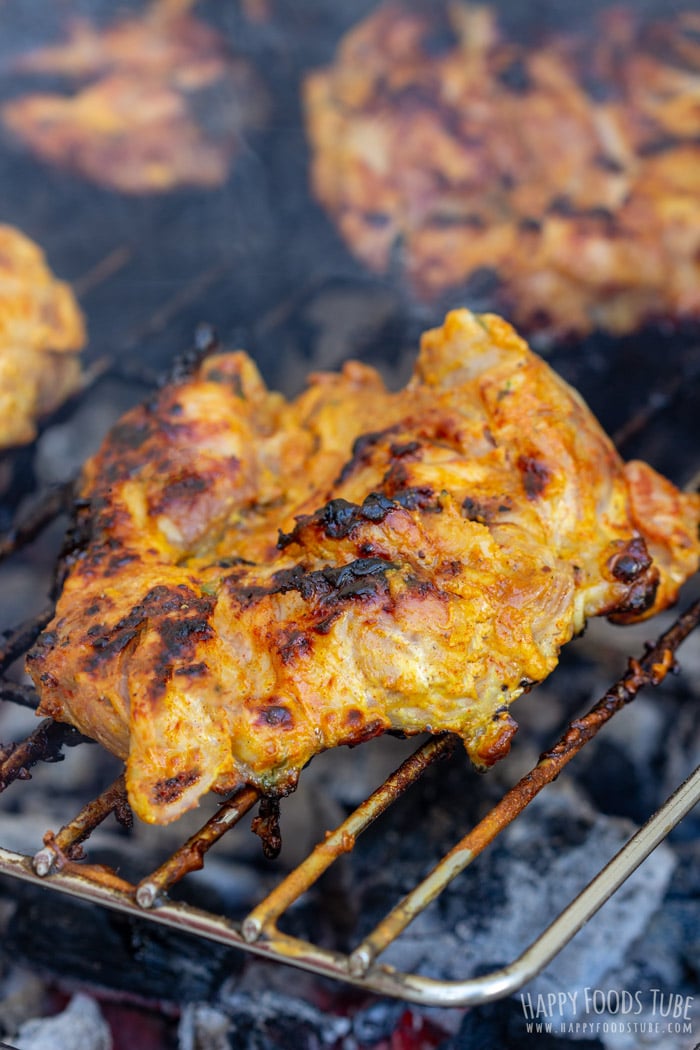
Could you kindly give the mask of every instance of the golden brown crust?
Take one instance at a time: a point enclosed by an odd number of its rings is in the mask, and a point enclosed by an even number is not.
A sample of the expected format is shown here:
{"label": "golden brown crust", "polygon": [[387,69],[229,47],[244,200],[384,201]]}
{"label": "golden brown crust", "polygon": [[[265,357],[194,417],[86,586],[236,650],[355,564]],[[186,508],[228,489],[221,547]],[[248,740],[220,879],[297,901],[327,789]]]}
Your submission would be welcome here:
{"label": "golden brown crust", "polygon": [[7,127],[41,159],[76,172],[103,186],[127,193],[163,192],[182,185],[215,186],[224,183],[239,148],[243,131],[260,125],[266,112],[265,94],[248,64],[228,53],[221,35],[187,13],[169,10],[167,3],[155,4],[141,17],[124,18],[100,31],[87,21],[76,20],[65,43],[27,53],[16,65],[22,73],[61,75],[76,84],[73,94],[33,93],[5,103],[1,115]]}
{"label": "golden brown crust", "polygon": [[372,369],[350,362],[340,374],[319,374],[293,403],[268,392],[245,354],[224,354],[206,360],[192,378],[164,389],[153,402],[129,412],[85,469],[76,547],[55,619],[30,655],[29,668],[42,697],[41,711],[71,722],[127,759],[128,794],[135,811],[147,821],[167,822],[195,804],[203,792],[249,781],[266,791],[289,791],[307,760],[321,750],[386,732],[459,732],[473,760],[486,766],[503,755],[514,730],[507,705],[554,669],[560,648],[598,612],[637,620],[673,602],[680,582],[697,568],[700,499],[682,495],[642,463],[624,465],[584,404],[500,318],[461,310],[449,314],[443,327],[424,334],[414,377],[404,390],[390,394]]}
{"label": "golden brown crust", "polygon": [[658,317],[697,319],[700,315],[700,188],[699,171],[700,14],[674,13],[662,24],[646,24],[634,10],[612,9],[576,35],[551,35],[529,47],[504,38],[490,8],[459,3],[412,6],[388,1],[345,35],[332,66],[311,75],[305,85],[306,124],[312,149],[312,185],[317,198],[335,220],[350,249],[374,271],[402,268],[413,292],[429,300],[474,278],[474,295],[487,281],[493,303],[529,330],[584,334],[598,327],[622,334]]}
{"label": "golden brown crust", "polygon": [[27,443],[35,437],[37,421],[58,407],[79,385],[81,374],[78,354],[85,342],[85,329],[82,315],[69,285],[53,276],[39,247],[27,237],[11,226],[0,225],[0,449]]}

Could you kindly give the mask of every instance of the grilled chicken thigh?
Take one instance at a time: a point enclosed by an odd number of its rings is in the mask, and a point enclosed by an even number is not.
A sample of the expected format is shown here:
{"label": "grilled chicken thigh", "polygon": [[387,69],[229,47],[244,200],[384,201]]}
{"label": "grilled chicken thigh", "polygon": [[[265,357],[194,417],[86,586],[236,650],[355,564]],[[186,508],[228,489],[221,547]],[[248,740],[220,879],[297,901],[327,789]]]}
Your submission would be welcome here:
{"label": "grilled chicken thigh", "polygon": [[154,193],[185,186],[215,187],[225,182],[247,130],[261,125],[268,107],[262,86],[248,63],[230,54],[221,35],[173,3],[154,3],[141,17],[123,17],[101,30],[87,20],[75,20],[65,42],[27,53],[16,62],[18,73],[64,77],[69,87],[62,93],[30,92],[8,102],[1,109],[5,125],[42,160],[75,172],[100,185],[127,193]]}
{"label": "grilled chicken thigh", "polygon": [[268,391],[245,353],[225,353],[205,359],[191,377],[167,386],[155,398],[125,416],[85,468],[74,544],[55,617],[29,656],[29,668],[41,695],[41,713],[75,725],[127,761],[127,788],[134,811],[147,822],[168,822],[191,808],[206,790],[227,791],[246,781],[269,793],[286,793],[312,755],[340,744],[355,744],[386,731],[459,733],[474,763],[488,767],[507,752],[515,727],[508,705],[555,669],[560,647],[583,629],[587,617],[604,614],[624,623],[648,616],[674,602],[681,583],[697,568],[700,497],[683,494],[641,461],[624,464],[582,400],[499,317],[458,310],[424,336],[414,375],[403,391],[388,392],[374,369],[349,361],[339,374],[317,374],[294,402]]}
{"label": "grilled chicken thigh", "polygon": [[470,296],[508,313],[516,323],[550,337],[601,329],[624,334],[655,318],[700,318],[700,43],[700,13],[672,12],[663,24],[619,6],[589,21],[586,30],[547,34],[526,44],[507,38],[489,7],[456,2],[417,5],[388,0],[348,32],[339,45],[333,64],[308,76],[304,94],[313,190],[353,253],[373,271],[398,275],[426,301],[468,283]]}

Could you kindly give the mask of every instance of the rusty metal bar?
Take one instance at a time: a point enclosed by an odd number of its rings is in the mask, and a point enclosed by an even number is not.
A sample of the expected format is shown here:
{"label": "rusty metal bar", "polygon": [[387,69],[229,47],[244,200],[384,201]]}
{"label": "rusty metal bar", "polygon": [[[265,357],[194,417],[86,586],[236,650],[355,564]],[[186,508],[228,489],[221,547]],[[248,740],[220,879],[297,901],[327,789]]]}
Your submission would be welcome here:
{"label": "rusty metal bar", "polygon": [[33,867],[38,875],[44,876],[57,867],[62,867],[66,860],[77,860],[82,858],[83,854],[80,844],[88,838],[92,833],[111,813],[116,812],[121,823],[129,827],[133,818],[127,802],[124,774],[121,774],[111,785],[96,798],[90,801],[72,821],[62,827],[56,835],[49,830],[44,836],[44,847],[33,857]]}
{"label": "rusty metal bar", "polygon": [[216,814],[212,817],[154,872],[142,880],[136,888],[136,899],[139,906],[145,909],[151,908],[168,888],[178,882],[189,872],[200,869],[203,865],[206,852],[251,809],[260,797],[257,790],[249,786],[244,786],[222,804]]}
{"label": "rusty metal bar", "polygon": [[83,274],[72,282],[73,291],[78,298],[82,299],[94,289],[108,280],[123,268],[131,259],[133,255],[133,248],[127,245],[122,245],[115,248]]}
{"label": "rusty metal bar", "polygon": [[675,666],[674,653],[680,644],[700,622],[700,600],[697,600],[639,660],[630,659],[628,670],[585,716],[572,722],[555,746],[542,754],[539,761],[453,849],[449,851],[424,880],[402,899],[354,951],[350,958],[352,973],[364,973],[374,960],[444,889],[463,870],[522,812],[527,805],[544,787],[558,776],[565,766],[617,711],[633,700],[644,685],[658,685]]}
{"label": "rusty metal bar", "polygon": [[51,603],[34,616],[6,633],[0,646],[0,675],[4,672],[12,663],[25,653],[52,618],[54,613],[54,607]]}
{"label": "rusty metal bar", "polygon": [[15,779],[30,779],[29,769],[40,761],[53,762],[62,760],[61,750],[65,746],[72,746],[87,739],[71,726],[58,723],[48,718],[43,720],[31,734],[22,742],[9,745],[0,750],[0,792],[4,791]]}
{"label": "rusty metal bar", "polygon": [[37,710],[39,703],[39,698],[35,690],[30,686],[6,680],[0,680],[0,701],[6,701],[33,710]]}
{"label": "rusty metal bar", "polygon": [[451,753],[457,743],[453,736],[444,735],[429,740],[400,765],[396,771],[333,832],[327,835],[304,861],[281,882],[263,902],[250,912],[243,923],[243,935],[248,943],[254,943],[263,932],[267,933],[281,914],[299,897],[308,890],[339,856],[350,851],[354,846],[357,836],[385,811],[433,762]]}
{"label": "rusty metal bar", "polygon": [[0,561],[4,560],[11,554],[33,541],[47,525],[57,518],[60,514],[69,510],[73,489],[73,482],[71,481],[47,489],[43,496],[31,509],[22,520],[0,539]]}

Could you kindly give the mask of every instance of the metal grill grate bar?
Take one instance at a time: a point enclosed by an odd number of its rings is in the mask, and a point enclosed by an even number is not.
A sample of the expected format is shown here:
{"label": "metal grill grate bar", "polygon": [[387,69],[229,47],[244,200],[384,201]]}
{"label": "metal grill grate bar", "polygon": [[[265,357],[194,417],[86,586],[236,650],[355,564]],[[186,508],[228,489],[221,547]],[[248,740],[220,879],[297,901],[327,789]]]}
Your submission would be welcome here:
{"label": "metal grill grate bar", "polygon": [[136,889],[136,900],[141,908],[151,908],[164,892],[190,872],[201,868],[204,863],[204,857],[209,848],[241,820],[244,815],[259,801],[260,796],[254,788],[246,786],[238,791],[221,806],[216,814],[159,868],[145,879],[141,881]]}
{"label": "metal grill grate bar", "polygon": [[287,908],[314,884],[339,856],[349,851],[354,847],[357,836],[375,820],[436,760],[447,755],[455,747],[455,738],[443,736],[428,741],[409,758],[362,804],[333,832],[329,834],[297,868],[244,920],[243,931],[246,941],[253,944],[263,932],[268,932]]}
{"label": "metal grill grate bar", "polygon": [[122,815],[122,823],[127,824],[131,822],[131,814],[126,801],[125,779],[123,773],[103,792],[96,798],[88,803],[72,821],[62,827],[58,834],[48,831],[44,837],[44,848],[35,855],[33,865],[37,874],[44,876],[50,873],[54,868],[63,866],[67,860],[78,860],[84,855],[79,845],[113,812],[126,809],[129,815],[127,819]]}
{"label": "metal grill grate bar", "polygon": [[351,973],[348,957],[276,932],[270,938],[260,938],[254,943],[247,942],[236,923],[185,904],[168,902],[144,912],[126,889],[92,880],[81,873],[76,864],[43,880],[33,871],[30,859],[0,847],[0,873],[45,886],[81,899],[221,943],[246,949],[258,955],[287,963],[326,976],[342,979],[370,991],[425,1005],[464,1007],[494,1000],[513,993],[534,976],[554,957],[676,825],[700,800],[700,766],[537,940],[510,965],[482,976],[461,981],[441,981],[418,975],[401,973],[388,967],[372,966],[364,977]]}

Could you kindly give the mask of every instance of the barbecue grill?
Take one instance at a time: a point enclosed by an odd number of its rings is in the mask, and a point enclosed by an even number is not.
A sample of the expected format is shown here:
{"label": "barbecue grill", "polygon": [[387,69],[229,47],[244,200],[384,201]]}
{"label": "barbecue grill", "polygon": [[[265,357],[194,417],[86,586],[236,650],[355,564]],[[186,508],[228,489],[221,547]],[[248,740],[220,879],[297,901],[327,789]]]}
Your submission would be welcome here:
{"label": "barbecue grill", "polygon": [[[418,331],[435,320],[428,307],[412,304],[390,279],[370,278],[348,254],[322,214],[308,198],[303,143],[295,89],[305,67],[326,58],[330,44],[350,17],[317,0],[308,7],[319,33],[309,36],[293,10],[282,4],[277,28],[256,28],[239,8],[201,7],[271,73],[277,108],[269,120],[279,133],[254,141],[221,192],[180,191],[163,198],[124,199],[37,164],[5,141],[0,178],[3,221],[14,222],[42,243],[56,271],[71,280],[87,314],[91,335],[85,388],[49,422],[33,448],[5,454],[0,558],[7,566],[31,564],[29,579],[43,580],[45,593],[24,589],[16,602],[21,613],[0,609],[7,631],[0,649],[0,701],[31,710],[38,699],[17,672],[18,662],[53,614],[51,567],[59,552],[59,522],[71,515],[75,451],[58,464],[52,446],[66,425],[84,421],[87,455],[112,420],[173,368],[173,357],[194,342],[200,350],[215,338],[225,346],[245,345],[272,384],[292,390],[307,367],[334,367],[346,352],[378,364],[396,383]],[[424,743],[330,833],[317,829],[318,846],[240,921],[172,898],[169,892],[189,873],[202,866],[209,849],[258,806],[258,830],[268,845],[275,839],[275,810],[249,786],[236,792],[162,864],[133,881],[89,862],[90,836],[110,814],[126,827],[130,819],[122,775],[46,837],[34,857],[0,845],[0,874],[410,1002],[462,1007],[510,995],[540,971],[700,800],[700,766],[620,852],[522,955],[492,973],[458,981],[444,981],[382,965],[382,954],[466,866],[470,865],[623,706],[676,670],[676,650],[700,621],[700,601],[695,602],[635,659],[588,713],[572,720],[558,741],[373,929],[348,951],[327,947],[279,928],[288,910],[433,765],[453,752],[456,741],[447,734]],[[644,456],[679,483],[694,484],[700,464],[683,450],[699,447],[692,393],[700,373],[700,343],[693,327],[655,327],[634,338],[616,339],[598,334],[578,345],[553,348],[549,361],[580,389],[625,453]],[[22,792],[32,766],[58,760],[64,748],[89,747],[75,730],[44,720],[21,742],[0,748],[0,791]],[[10,4],[0,58],[14,54],[36,32],[28,10],[43,12],[43,3],[25,3],[21,13]],[[105,14],[113,5],[92,3],[89,10]],[[109,419],[90,415],[94,402]],[[5,76],[6,94],[18,88]],[[330,320],[341,329],[334,340]]]}

